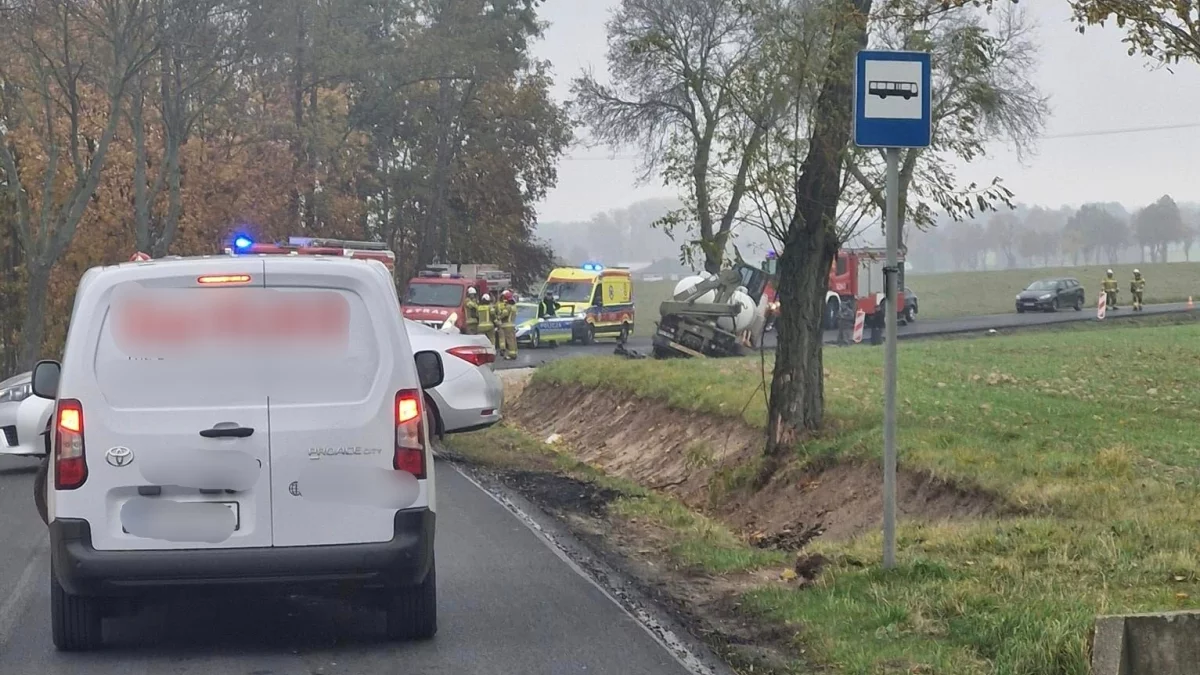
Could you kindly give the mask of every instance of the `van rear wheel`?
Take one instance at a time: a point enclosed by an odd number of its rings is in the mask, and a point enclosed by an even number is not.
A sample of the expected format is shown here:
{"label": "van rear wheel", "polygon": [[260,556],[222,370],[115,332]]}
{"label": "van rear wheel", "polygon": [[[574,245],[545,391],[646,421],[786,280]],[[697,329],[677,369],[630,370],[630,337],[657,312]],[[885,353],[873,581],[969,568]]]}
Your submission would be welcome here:
{"label": "van rear wheel", "polygon": [[52,638],[56,648],[61,651],[89,651],[102,647],[102,601],[97,598],[73,595],[66,592],[61,586],[51,570],[51,608]]}
{"label": "van rear wheel", "polygon": [[393,640],[425,640],[434,637],[437,631],[437,613],[435,567],[431,566],[428,574],[422,584],[397,590],[393,596],[387,608],[387,636]]}

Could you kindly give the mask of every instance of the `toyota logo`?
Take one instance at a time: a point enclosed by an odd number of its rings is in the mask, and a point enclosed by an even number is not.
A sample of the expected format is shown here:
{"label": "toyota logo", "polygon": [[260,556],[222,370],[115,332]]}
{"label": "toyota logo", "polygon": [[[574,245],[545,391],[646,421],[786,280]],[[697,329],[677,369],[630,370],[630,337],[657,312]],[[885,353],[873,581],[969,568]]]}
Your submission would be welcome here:
{"label": "toyota logo", "polygon": [[130,465],[134,458],[133,452],[128,447],[119,446],[108,449],[105,455],[107,463],[115,467],[124,467]]}

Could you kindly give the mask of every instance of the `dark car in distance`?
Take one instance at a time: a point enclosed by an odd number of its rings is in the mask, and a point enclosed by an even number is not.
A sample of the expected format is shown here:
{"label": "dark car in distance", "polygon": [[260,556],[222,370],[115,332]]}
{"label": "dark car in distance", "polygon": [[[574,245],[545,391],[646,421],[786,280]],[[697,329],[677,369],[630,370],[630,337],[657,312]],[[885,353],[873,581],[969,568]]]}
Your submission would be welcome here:
{"label": "dark car in distance", "polygon": [[1018,313],[1023,313],[1027,311],[1056,311],[1060,309],[1070,307],[1077,311],[1082,310],[1085,300],[1085,289],[1075,278],[1052,278],[1035,281],[1025,289],[1016,295],[1015,306]]}

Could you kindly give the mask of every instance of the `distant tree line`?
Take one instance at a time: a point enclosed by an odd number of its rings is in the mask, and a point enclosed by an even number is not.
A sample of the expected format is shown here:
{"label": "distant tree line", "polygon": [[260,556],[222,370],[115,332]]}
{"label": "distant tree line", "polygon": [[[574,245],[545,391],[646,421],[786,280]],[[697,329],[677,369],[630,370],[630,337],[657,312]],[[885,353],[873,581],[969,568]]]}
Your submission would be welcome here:
{"label": "distant tree line", "polygon": [[1190,261],[1191,249],[1200,236],[1200,205],[1178,204],[1169,196],[1165,195],[1153,203],[1132,211],[1118,203],[1088,203],[1076,209],[1065,206],[1057,209],[1021,206],[991,214],[988,218],[954,222],[948,219],[932,230],[915,233],[910,237],[908,257],[914,272],[958,271],[1100,264],[1167,262],[1170,258]]}

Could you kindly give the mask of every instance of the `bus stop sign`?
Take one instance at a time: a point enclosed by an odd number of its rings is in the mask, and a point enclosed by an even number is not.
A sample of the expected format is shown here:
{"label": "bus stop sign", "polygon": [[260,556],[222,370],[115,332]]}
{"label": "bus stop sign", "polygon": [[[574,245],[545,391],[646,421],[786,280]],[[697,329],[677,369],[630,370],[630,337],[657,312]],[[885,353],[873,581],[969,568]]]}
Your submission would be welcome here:
{"label": "bus stop sign", "polygon": [[885,148],[925,148],[931,144],[931,62],[929,53],[908,51],[872,51],[864,50],[857,53],[855,82],[854,143],[860,147]]}

